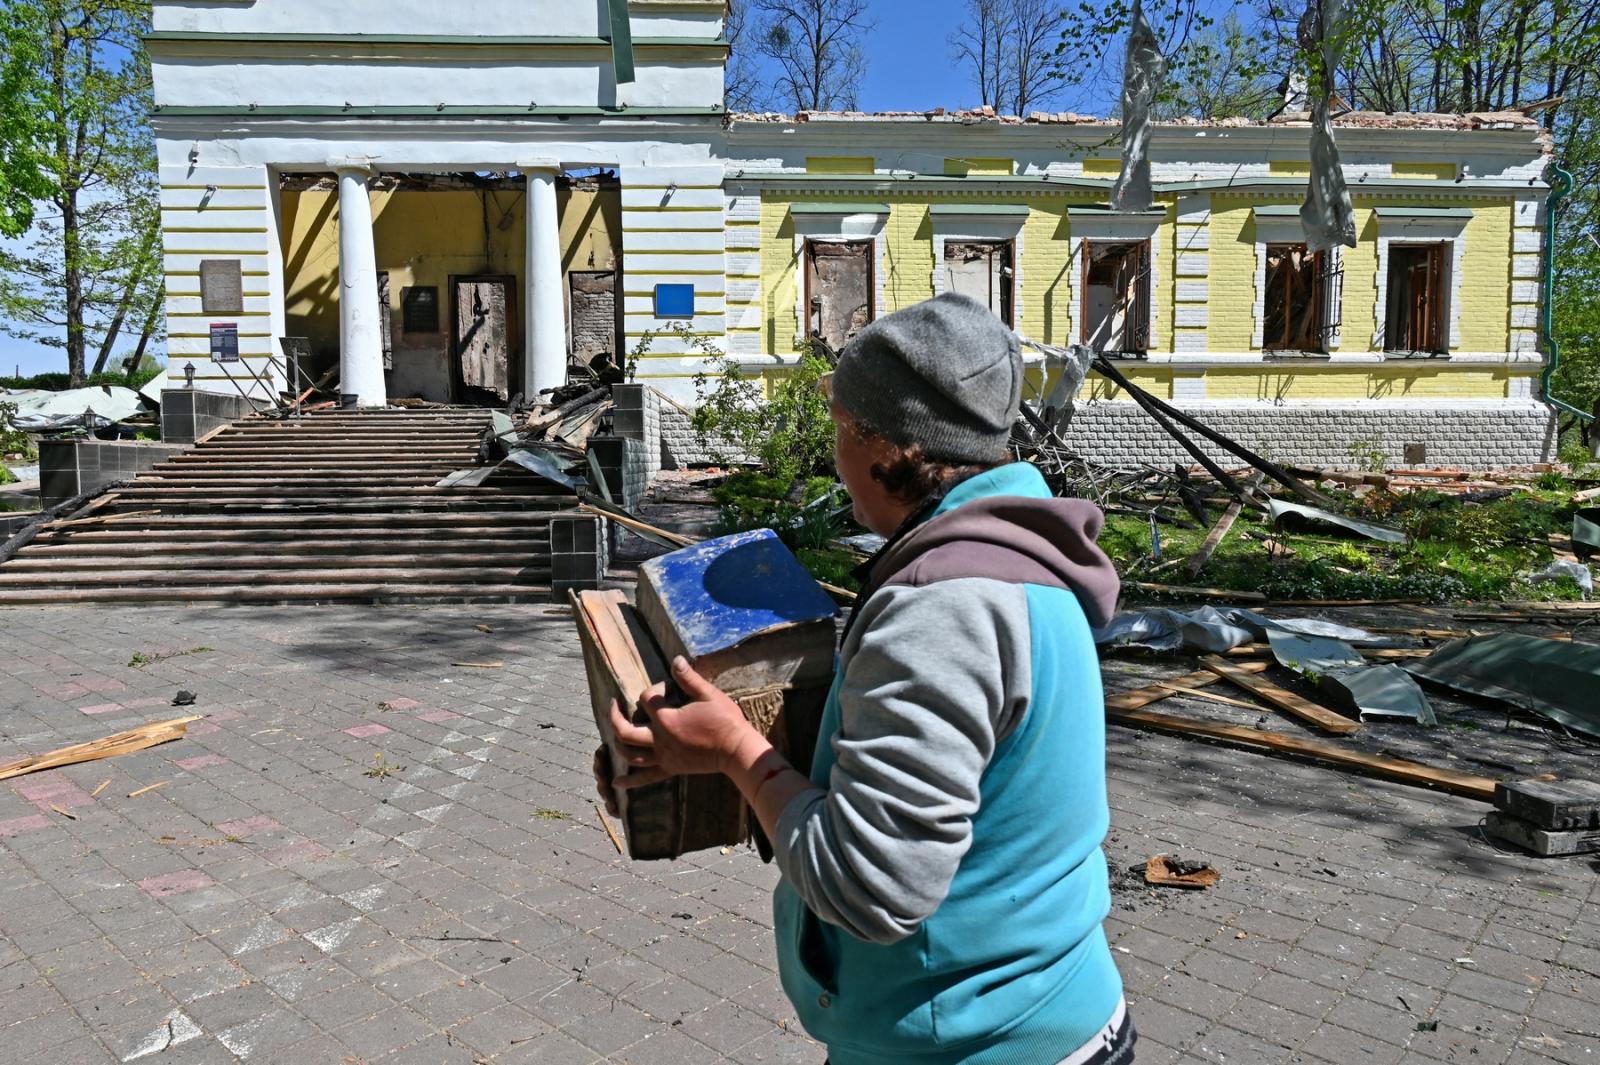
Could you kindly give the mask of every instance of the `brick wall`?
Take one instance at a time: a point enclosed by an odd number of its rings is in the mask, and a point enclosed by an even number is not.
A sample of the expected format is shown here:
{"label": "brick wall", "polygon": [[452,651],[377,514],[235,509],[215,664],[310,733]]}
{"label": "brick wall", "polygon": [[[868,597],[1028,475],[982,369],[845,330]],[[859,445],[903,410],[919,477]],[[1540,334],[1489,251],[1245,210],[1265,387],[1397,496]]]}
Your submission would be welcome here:
{"label": "brick wall", "polygon": [[[1425,444],[1427,465],[1480,468],[1553,461],[1556,449],[1555,420],[1549,409],[1534,401],[1509,401],[1478,406],[1371,404],[1309,407],[1269,404],[1183,404],[1179,407],[1224,435],[1275,461],[1334,468],[1363,466],[1367,452],[1381,451],[1391,466],[1412,465],[1405,458],[1406,444]],[[1065,435],[1068,442],[1093,461],[1116,465],[1192,463],[1192,458],[1147,415],[1132,402],[1081,402]],[[1229,466],[1239,461],[1196,437],[1208,454]]]}

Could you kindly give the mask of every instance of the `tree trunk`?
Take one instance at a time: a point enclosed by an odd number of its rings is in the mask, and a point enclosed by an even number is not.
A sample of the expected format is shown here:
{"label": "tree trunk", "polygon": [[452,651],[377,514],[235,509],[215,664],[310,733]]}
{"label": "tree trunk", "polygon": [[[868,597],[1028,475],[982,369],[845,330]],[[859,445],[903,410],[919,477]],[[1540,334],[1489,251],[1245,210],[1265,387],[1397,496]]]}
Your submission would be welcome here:
{"label": "tree trunk", "polygon": [[145,318],[137,345],[133,354],[127,361],[125,371],[130,378],[139,368],[163,305],[165,293],[164,288],[158,288]]}
{"label": "tree trunk", "polygon": [[82,387],[85,379],[85,348],[82,289],[82,256],[76,161],[79,156],[69,138],[71,115],[66,57],[69,45],[65,23],[58,15],[51,21],[51,78],[56,100],[58,129],[56,140],[57,157],[62,166],[56,205],[61,212],[63,244],[63,275],[65,294],[66,340],[70,387]]}
{"label": "tree trunk", "polygon": [[137,265],[131,270],[121,298],[118,303],[115,313],[100,347],[92,373],[97,374],[102,372],[109,358],[128,311],[136,296],[139,285],[143,282],[151,249],[149,240],[141,248],[141,255]]}

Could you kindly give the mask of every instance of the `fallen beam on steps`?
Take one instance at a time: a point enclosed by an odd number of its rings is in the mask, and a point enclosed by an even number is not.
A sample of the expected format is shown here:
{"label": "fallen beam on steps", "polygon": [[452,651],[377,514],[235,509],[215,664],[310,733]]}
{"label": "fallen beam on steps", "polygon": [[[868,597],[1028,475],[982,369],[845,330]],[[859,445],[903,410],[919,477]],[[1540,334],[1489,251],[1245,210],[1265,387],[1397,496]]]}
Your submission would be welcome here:
{"label": "fallen beam on steps", "polygon": [[1359,721],[1353,720],[1306,699],[1263,678],[1242,670],[1239,665],[1214,655],[1202,658],[1201,663],[1205,668],[1295,718],[1334,734],[1343,735],[1359,731],[1362,727]]}
{"label": "fallen beam on steps", "polygon": [[1366,775],[1410,785],[1438,790],[1488,803],[1493,801],[1496,782],[1490,778],[1457,772],[1407,760],[1365,753],[1249,727],[1200,722],[1143,709],[1108,711],[1108,721],[1127,727],[1205,739],[1226,745],[1272,753],[1333,765]]}

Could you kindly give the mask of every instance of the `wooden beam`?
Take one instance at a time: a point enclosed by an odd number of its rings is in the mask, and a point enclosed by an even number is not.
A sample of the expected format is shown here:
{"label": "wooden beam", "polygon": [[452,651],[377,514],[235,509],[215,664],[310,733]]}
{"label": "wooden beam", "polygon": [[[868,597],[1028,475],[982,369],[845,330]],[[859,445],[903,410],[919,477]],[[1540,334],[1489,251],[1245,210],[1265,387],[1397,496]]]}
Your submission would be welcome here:
{"label": "wooden beam", "polygon": [[[1218,683],[1222,680],[1220,676],[1207,670],[1201,670],[1147,686],[1107,695],[1104,700],[1108,710],[1133,710],[1176,695],[1175,687],[1198,688]],[[1258,673],[1268,669],[1267,662],[1250,662],[1237,665],[1239,669],[1247,673]]]}
{"label": "wooden beam", "polygon": [[1245,492],[1233,500],[1211,530],[1199,549],[1191,556],[1186,565],[1186,569],[1189,579],[1193,580],[1208,561],[1231,529],[1244,508],[1246,495],[1259,484],[1263,476],[1259,472],[1243,485]]}
{"label": "wooden beam", "polygon": [[58,767],[92,761],[148,748],[184,736],[188,723],[199,719],[204,715],[193,715],[176,719],[152,723],[85,743],[60,748],[43,754],[21,758],[0,765],[0,780]]}
{"label": "wooden beam", "polygon": [[1217,656],[1205,656],[1200,663],[1207,669],[1295,718],[1331,733],[1343,735],[1361,730],[1360,723],[1310,701],[1263,678],[1241,670],[1237,663],[1231,663]]}
{"label": "wooden beam", "polygon": [[1405,784],[1439,790],[1487,803],[1492,802],[1496,783],[1493,779],[1439,768],[1416,762],[1365,753],[1249,727],[1200,722],[1141,709],[1108,711],[1108,721],[1127,727],[1207,739],[1227,745],[1291,756],[1334,765],[1364,774]]}

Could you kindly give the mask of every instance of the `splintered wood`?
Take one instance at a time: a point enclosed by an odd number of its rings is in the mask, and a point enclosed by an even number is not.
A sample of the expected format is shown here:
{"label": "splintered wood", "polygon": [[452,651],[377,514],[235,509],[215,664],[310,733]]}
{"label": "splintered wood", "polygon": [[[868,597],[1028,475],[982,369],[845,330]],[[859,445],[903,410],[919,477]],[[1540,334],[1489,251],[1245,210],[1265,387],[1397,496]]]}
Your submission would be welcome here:
{"label": "splintered wood", "polygon": [[21,758],[0,765],[0,781],[30,773],[112,757],[144,749],[176,739],[185,735],[188,723],[200,719],[203,715],[191,716],[152,723],[89,742],[61,748],[42,754]]}

